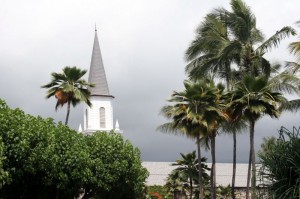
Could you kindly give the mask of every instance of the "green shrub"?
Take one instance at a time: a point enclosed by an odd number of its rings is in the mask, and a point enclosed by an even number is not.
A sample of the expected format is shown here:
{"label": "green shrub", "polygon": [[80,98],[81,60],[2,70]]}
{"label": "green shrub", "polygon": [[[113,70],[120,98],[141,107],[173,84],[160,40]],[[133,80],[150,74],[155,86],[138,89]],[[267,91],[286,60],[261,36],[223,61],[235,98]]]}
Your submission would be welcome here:
{"label": "green shrub", "polygon": [[129,141],[125,141],[120,134],[102,132],[98,132],[90,136],[86,136],[82,135],[62,124],[55,124],[52,119],[45,119],[28,115],[19,109],[12,110],[6,105],[4,101],[0,100],[0,179],[2,186],[0,190],[0,198],[5,199],[9,199],[28,198],[32,199],[39,198],[47,199],[54,198],[73,198],[80,191],[84,191],[86,198],[119,198],[128,199],[136,198],[143,194],[145,183],[148,173],[146,169],[141,166],[140,153],[138,149],[133,147]]}
{"label": "green shrub", "polygon": [[258,154],[261,160],[262,167],[260,175],[263,180],[263,184],[269,192],[269,197],[281,199],[286,198],[295,199],[300,197],[300,146],[300,138],[299,129],[293,128],[293,131],[290,131],[282,126],[279,132],[279,136],[276,140],[274,137],[265,139],[263,145],[262,143],[262,148]]}
{"label": "green shrub", "polygon": [[147,191],[148,195],[150,195],[154,193],[157,193],[161,195],[163,199],[172,198],[169,195],[168,190],[165,186],[155,185],[151,186],[147,186]]}

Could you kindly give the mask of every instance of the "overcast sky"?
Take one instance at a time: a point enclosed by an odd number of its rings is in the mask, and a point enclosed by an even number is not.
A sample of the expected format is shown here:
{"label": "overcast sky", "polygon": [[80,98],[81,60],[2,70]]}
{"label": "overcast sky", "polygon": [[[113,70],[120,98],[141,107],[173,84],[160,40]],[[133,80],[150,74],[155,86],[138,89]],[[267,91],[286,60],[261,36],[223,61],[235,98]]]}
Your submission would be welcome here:
{"label": "overcast sky", "polygon": [[[11,108],[19,107],[27,113],[44,117],[52,117],[57,121],[64,121],[66,113],[65,108],[54,111],[55,99],[45,100],[46,90],[39,87],[50,81],[50,73],[55,72],[60,72],[64,66],[77,66],[83,69],[89,69],[94,35],[94,25],[97,24],[101,51],[111,94],[115,96],[114,105],[114,118],[118,120],[124,136],[140,149],[143,161],[174,161],[179,157],[179,152],[186,153],[195,150],[195,142],[182,137],[164,134],[155,131],[156,127],[166,121],[159,114],[160,108],[165,105],[173,90],[180,91],[183,87],[182,83],[185,78],[184,69],[186,64],[183,59],[184,53],[194,36],[194,31],[208,12],[215,8],[222,7],[229,9],[229,0],[98,0],[0,0],[0,98],[5,100]],[[289,25],[295,27],[295,22],[300,19],[299,14],[300,0],[245,0],[252,9],[257,18],[257,26],[262,30],[267,38],[283,27]],[[255,134],[256,150],[260,145],[263,137],[277,135],[277,130],[283,125],[290,128],[294,125],[299,125],[299,114],[285,114],[278,120],[273,120],[266,118],[258,122]],[[217,162],[232,162],[232,148],[231,135],[225,135],[217,137]],[[287,51],[287,44],[298,39],[294,37],[283,41],[279,48],[271,51],[267,56],[271,61],[280,61],[295,60]],[[249,147],[248,131],[238,137],[238,162],[247,162]],[[77,130],[79,125],[83,120],[83,107],[80,105],[71,110],[69,122],[71,127]],[[205,156],[210,157],[207,152]]]}

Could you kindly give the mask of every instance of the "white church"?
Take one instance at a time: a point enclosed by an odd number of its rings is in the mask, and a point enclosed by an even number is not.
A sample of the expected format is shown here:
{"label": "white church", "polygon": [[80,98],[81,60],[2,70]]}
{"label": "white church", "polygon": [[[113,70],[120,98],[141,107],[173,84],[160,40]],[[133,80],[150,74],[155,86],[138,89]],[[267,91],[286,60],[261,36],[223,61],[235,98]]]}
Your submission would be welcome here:
{"label": "white church", "polygon": [[97,34],[97,29],[95,29],[95,34],[92,55],[89,73],[88,81],[90,84],[94,84],[94,87],[90,88],[91,93],[91,97],[90,99],[92,106],[84,105],[84,117],[83,130],[81,124],[78,131],[88,135],[93,133],[97,131],[109,131],[113,130],[116,132],[121,132],[119,127],[118,120],[114,126],[112,101],[115,97],[110,94],[109,90],[106,76],[104,66],[100,49],[99,42]]}

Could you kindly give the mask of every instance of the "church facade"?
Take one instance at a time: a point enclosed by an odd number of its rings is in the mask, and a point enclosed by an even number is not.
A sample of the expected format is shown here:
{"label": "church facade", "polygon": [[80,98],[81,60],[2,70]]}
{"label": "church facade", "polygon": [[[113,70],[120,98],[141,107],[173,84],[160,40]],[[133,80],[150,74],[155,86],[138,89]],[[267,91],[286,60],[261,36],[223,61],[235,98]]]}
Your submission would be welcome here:
{"label": "church facade", "polygon": [[112,102],[114,98],[110,93],[104,67],[98,38],[97,33],[97,29],[95,29],[95,34],[92,55],[89,73],[88,82],[94,85],[94,87],[90,88],[91,96],[90,100],[92,104],[91,108],[85,104],[84,107],[84,119],[83,128],[81,131],[85,134],[91,134],[97,131],[110,131],[112,130],[119,131],[118,121],[116,121],[116,128],[114,129],[113,111],[113,107]]}

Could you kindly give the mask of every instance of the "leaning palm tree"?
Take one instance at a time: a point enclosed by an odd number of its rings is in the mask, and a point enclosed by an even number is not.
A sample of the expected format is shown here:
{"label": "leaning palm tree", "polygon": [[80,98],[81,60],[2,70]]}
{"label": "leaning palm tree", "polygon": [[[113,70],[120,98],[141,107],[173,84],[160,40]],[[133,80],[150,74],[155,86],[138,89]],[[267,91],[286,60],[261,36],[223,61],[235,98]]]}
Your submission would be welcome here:
{"label": "leaning palm tree", "polygon": [[51,82],[47,84],[42,86],[42,88],[46,88],[48,89],[47,93],[46,98],[49,98],[54,96],[57,100],[55,108],[57,110],[58,107],[63,105],[67,103],[67,113],[65,123],[67,126],[69,117],[71,104],[75,107],[79,102],[83,101],[89,106],[91,106],[90,97],[90,92],[88,89],[89,87],[93,87],[93,85],[88,83],[82,78],[87,71],[86,70],[82,70],[76,67],[77,66],[72,67],[66,66],[61,73],[55,73],[55,72],[51,74],[52,78]]}
{"label": "leaning palm tree", "polygon": [[[281,112],[279,108],[282,104],[287,103],[287,99],[283,97],[281,93],[272,91],[273,86],[267,77],[263,76],[257,77],[245,76],[232,92],[232,99],[229,105],[229,109],[232,110],[233,121],[243,116],[248,120],[250,128],[250,153],[249,160],[248,181],[251,175],[251,196],[255,197],[256,177],[255,157],[254,144],[254,135],[255,125],[258,120],[264,115],[268,115],[272,117],[278,118]],[[251,166],[252,168],[252,176],[250,173]],[[249,187],[246,188],[249,189]]]}
{"label": "leaning palm tree", "polygon": [[296,33],[294,29],[288,26],[284,27],[279,30],[273,35],[265,40],[261,31],[257,29],[256,24],[256,19],[250,8],[241,0],[231,0],[231,7],[232,11],[228,11],[224,9],[219,9],[218,12],[222,14],[220,14],[220,19],[224,21],[227,25],[229,29],[232,34],[232,40],[225,45],[220,54],[220,59],[225,61],[229,57],[235,57],[234,61],[235,61],[241,71],[248,73],[252,76],[269,75],[271,71],[271,64],[264,57],[265,53],[266,53],[271,49],[278,46],[283,39],[292,35],[295,35]]}
{"label": "leaning palm tree", "polygon": [[[196,138],[197,142],[198,161],[202,160],[201,159],[201,152],[200,141],[212,135],[212,132],[215,132],[217,122],[220,118],[224,119],[226,116],[221,107],[219,103],[219,94],[220,90],[216,87],[212,81],[205,81],[203,80],[195,83],[184,81],[185,90],[182,92],[174,92],[171,99],[169,101],[176,104],[163,107],[161,113],[167,118],[172,120],[171,122],[161,125],[158,129],[164,132],[170,132],[174,133],[179,132],[189,137]],[[201,165],[199,161],[199,184],[200,198],[203,198],[203,183],[201,177]],[[214,141],[215,136],[212,136]],[[215,173],[213,170],[213,176]]]}

